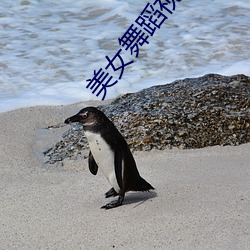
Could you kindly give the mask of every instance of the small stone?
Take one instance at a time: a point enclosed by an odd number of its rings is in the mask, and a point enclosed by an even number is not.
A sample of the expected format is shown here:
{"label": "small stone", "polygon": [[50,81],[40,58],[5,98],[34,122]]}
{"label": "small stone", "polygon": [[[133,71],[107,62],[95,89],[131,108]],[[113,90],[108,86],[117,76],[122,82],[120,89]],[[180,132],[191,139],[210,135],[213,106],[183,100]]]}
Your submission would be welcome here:
{"label": "small stone", "polygon": [[183,136],[188,133],[185,132],[187,131],[182,130],[180,132],[179,130],[179,134],[178,132],[179,136]]}

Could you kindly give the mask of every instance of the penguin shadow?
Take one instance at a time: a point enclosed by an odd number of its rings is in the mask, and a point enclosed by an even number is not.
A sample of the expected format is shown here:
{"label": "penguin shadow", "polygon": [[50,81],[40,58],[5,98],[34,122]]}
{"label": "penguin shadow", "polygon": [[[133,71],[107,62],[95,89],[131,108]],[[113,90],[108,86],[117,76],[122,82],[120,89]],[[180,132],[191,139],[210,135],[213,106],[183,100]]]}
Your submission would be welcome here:
{"label": "penguin shadow", "polygon": [[134,204],[134,208],[142,204],[147,201],[156,197],[157,197],[157,193],[154,191],[145,191],[143,192],[130,192],[126,194],[123,205],[125,205]]}

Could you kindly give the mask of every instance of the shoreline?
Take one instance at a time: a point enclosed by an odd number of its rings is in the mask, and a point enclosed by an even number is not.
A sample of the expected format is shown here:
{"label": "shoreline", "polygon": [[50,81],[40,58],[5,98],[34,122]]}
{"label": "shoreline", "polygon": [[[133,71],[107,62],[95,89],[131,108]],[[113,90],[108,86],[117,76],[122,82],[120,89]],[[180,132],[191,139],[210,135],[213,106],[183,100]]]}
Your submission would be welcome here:
{"label": "shoreline", "polygon": [[48,130],[47,136],[38,133],[47,126],[63,122],[65,118],[73,114],[85,105],[99,105],[98,102],[86,102],[65,106],[45,106],[20,109],[0,114],[1,138],[0,162],[1,214],[0,245],[2,249],[109,249],[113,248],[124,249],[152,248],[161,249],[246,249],[250,241],[249,226],[250,208],[249,195],[250,185],[249,181],[250,143],[234,146],[217,146],[198,149],[170,149],[133,152],[142,177],[149,181],[156,188],[155,192],[145,193],[128,193],[125,197],[124,205],[118,208],[105,211],[99,208],[107,202],[103,195],[110,187],[100,171],[95,177],[88,170],[87,159],[79,160],[65,160],[63,165],[43,165],[37,157],[43,149],[57,141],[67,128]]}

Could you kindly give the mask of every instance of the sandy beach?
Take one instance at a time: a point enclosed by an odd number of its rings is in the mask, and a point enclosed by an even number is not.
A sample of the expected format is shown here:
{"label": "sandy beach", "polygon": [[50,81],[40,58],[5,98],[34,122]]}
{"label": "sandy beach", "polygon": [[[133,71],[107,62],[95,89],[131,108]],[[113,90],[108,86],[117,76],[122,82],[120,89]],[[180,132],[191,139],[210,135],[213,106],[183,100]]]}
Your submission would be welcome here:
{"label": "sandy beach", "polygon": [[[156,188],[154,192],[136,193],[127,193],[123,206],[108,211],[99,208],[108,202],[103,195],[110,187],[107,181],[100,171],[95,177],[88,170],[87,159],[78,161],[66,160],[61,164],[54,165],[43,164],[42,152],[56,143],[68,128],[67,126],[57,129],[46,130],[46,127],[60,123],[86,106],[93,104],[85,102],[67,106],[26,108],[0,114],[0,149],[0,249],[115,249],[250,249],[250,143],[237,146],[220,146],[191,150],[172,149],[161,151],[154,150],[147,152],[133,152],[141,175]],[[102,104],[95,101],[95,105]]]}

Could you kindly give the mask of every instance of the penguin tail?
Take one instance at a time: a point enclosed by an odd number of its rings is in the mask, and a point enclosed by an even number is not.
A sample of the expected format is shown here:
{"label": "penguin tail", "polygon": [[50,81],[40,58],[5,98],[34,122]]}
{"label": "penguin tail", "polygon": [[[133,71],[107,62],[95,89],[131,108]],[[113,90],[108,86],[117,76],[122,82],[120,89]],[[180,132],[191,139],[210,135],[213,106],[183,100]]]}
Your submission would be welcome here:
{"label": "penguin tail", "polygon": [[145,180],[140,176],[139,177],[134,185],[133,184],[132,191],[145,191],[154,190],[154,187]]}

